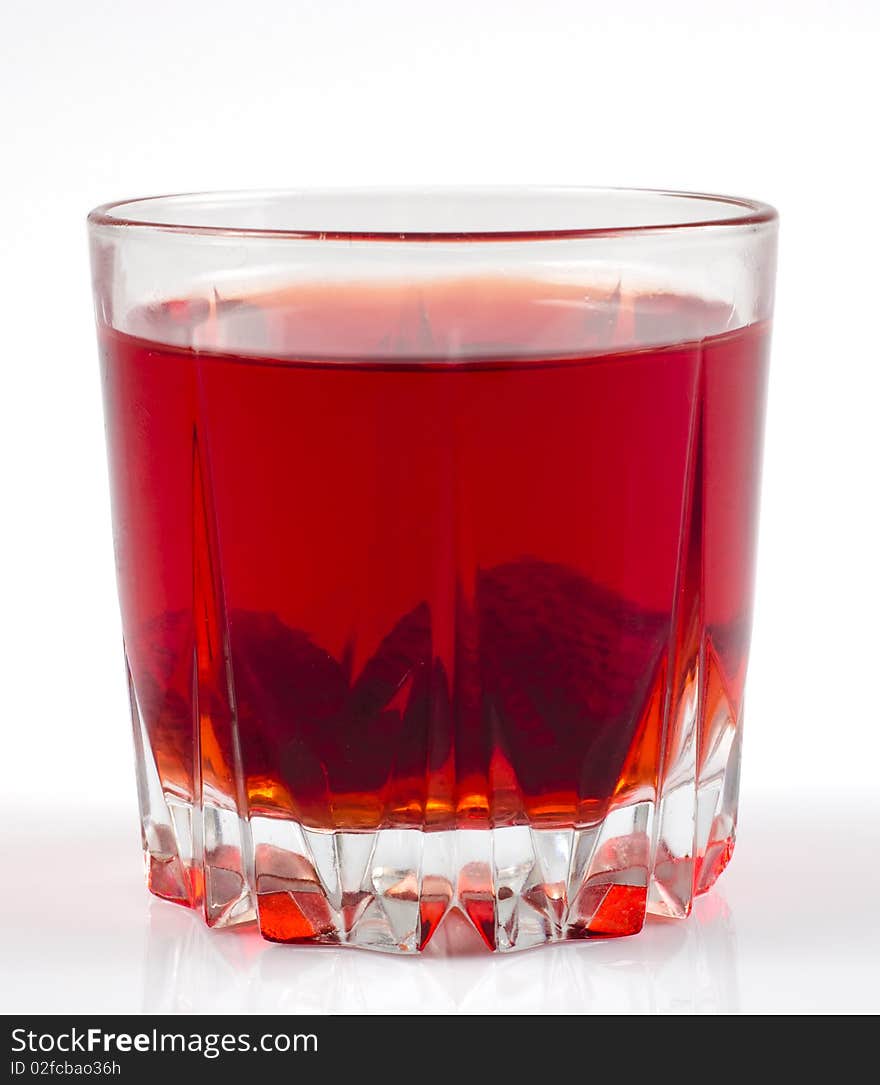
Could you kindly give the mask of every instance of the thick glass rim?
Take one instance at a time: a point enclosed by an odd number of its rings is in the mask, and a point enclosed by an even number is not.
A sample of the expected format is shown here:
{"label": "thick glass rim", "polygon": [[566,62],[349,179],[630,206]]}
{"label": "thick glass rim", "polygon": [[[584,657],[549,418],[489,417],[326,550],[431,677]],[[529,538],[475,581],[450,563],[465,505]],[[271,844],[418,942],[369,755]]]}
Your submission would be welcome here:
{"label": "thick glass rim", "polygon": [[[645,188],[576,186],[386,186],[374,187],[275,189],[180,193],[113,201],[96,207],[88,216],[89,226],[220,238],[384,242],[479,242],[583,239],[724,228],[752,228],[777,222],[777,210],[767,203],[745,198],[707,193]],[[518,221],[499,219],[497,225],[457,221],[453,215],[439,227],[429,212],[424,222],[379,217],[371,222],[369,208],[398,207],[416,202],[435,212],[455,202],[472,208],[518,202],[533,209]],[[287,207],[299,203],[301,219],[282,226],[248,221],[283,202]],[[603,204],[601,222],[590,223],[587,204]],[[353,218],[338,210],[346,204],[360,208]],[[621,206],[626,204],[652,207],[651,213]],[[314,216],[323,202],[325,220]],[[620,209],[611,214],[615,202]]]}

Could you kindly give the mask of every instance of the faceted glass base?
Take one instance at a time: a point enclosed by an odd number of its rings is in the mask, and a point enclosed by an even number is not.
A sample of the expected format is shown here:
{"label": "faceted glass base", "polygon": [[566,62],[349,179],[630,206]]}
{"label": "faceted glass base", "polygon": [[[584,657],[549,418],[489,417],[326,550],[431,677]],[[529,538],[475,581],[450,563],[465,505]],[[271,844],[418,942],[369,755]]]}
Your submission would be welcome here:
{"label": "faceted glass base", "polygon": [[[133,690],[130,685],[148,887],[158,897],[201,911],[210,928],[258,923],[262,936],[276,942],[347,945],[398,953],[422,951],[451,914],[463,916],[489,949],[505,952],[561,941],[634,934],[641,929],[647,912],[681,919],[690,913],[694,898],[711,887],[728,862],[734,846],[742,728],[727,698],[698,676],[686,684],[668,734],[659,799],[653,789],[620,797],[601,821],[575,828],[537,828],[526,825],[433,831],[410,828],[352,831],[309,828],[290,818],[238,814],[246,804],[232,792],[215,787],[204,771],[199,779],[200,804],[162,783]],[[687,689],[704,690],[702,712]]]}
{"label": "faceted glass base", "polygon": [[490,950],[511,951],[559,941],[634,934],[641,929],[647,911],[678,916],[688,914],[694,895],[708,890],[726,864],[733,846],[733,825],[723,837],[716,831],[698,863],[690,857],[676,858],[652,841],[653,803],[640,802],[614,809],[601,824],[574,830],[537,830],[524,826],[425,833],[409,829],[358,833],[309,829],[286,819],[254,818],[247,824],[220,808],[205,806],[203,818],[188,804],[168,797],[169,826],[151,826],[147,852],[148,885],[155,895],[203,911],[208,925],[223,927],[257,921],[262,936],[276,942],[348,945],[399,953],[422,951],[454,910],[464,916]]}
{"label": "faceted glass base", "polygon": [[157,896],[201,911],[209,927],[257,923],[264,938],[279,942],[349,945],[393,952],[422,951],[445,920],[456,911],[470,923],[490,950],[511,951],[559,941],[633,934],[641,929],[647,912],[673,917],[688,916],[695,896],[709,890],[729,860],[734,845],[742,723],[716,676],[719,670],[703,655],[686,678],[667,732],[660,789],[643,787],[618,796],[603,819],[577,828],[540,828],[527,825],[428,831],[412,827],[351,831],[309,828],[290,817],[240,816],[248,802],[233,786],[218,787],[207,758],[196,759],[199,803],[161,779],[134,688],[130,686],[148,887]]}
{"label": "faceted glass base", "polygon": [[257,922],[264,938],[279,942],[345,945],[396,952],[422,951],[448,916],[459,912],[491,950],[510,951],[558,941],[638,933],[648,912],[678,918],[689,915],[695,897],[711,887],[729,861],[734,845],[741,747],[741,716],[734,708],[713,653],[704,649],[685,670],[655,763],[662,767],[656,787],[623,776],[604,817],[575,827],[509,824],[491,828],[315,828],[280,810],[273,816],[251,808],[239,774],[219,775],[212,759],[217,744],[207,715],[198,714],[194,745],[192,791],[188,793],[160,774],[132,680],[130,686],[148,888],[159,897],[201,910],[209,927]]}

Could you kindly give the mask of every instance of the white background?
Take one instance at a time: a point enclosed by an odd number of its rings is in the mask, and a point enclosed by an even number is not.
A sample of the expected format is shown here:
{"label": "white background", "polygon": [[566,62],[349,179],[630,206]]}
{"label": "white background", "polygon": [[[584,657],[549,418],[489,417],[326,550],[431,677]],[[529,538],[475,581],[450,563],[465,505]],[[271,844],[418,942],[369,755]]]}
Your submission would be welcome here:
{"label": "white background", "polygon": [[[880,767],[880,519],[880,397],[877,114],[880,7],[873,0],[693,2],[402,0],[308,0],[106,2],[6,4],[0,23],[4,219],[0,279],[4,316],[0,437],[3,467],[2,612],[2,965],[14,974],[0,998],[10,1010],[425,1010],[454,1011],[880,1009],[877,991]],[[84,216],[98,202],[135,195],[199,189],[410,182],[618,184],[720,191],[766,199],[780,208],[782,225],[739,849],[731,869],[690,926],[653,925],[637,939],[529,954],[512,964],[485,956],[437,957],[410,964],[372,956],[287,950],[205,934],[183,912],[147,899],[140,883],[131,747],[124,693]]]}

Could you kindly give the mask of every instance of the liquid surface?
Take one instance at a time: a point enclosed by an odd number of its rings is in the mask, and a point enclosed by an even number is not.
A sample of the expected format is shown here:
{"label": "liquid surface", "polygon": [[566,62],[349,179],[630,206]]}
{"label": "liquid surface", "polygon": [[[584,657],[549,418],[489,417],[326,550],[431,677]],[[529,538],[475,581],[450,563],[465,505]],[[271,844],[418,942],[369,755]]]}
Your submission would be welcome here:
{"label": "liquid surface", "polygon": [[660,735],[690,652],[706,651],[727,703],[738,714],[747,657],[756,503],[768,331],[765,324],[724,332],[727,314],[700,300],[669,295],[574,297],[557,307],[536,306],[511,286],[451,286],[432,303],[378,288],[345,298],[338,290],[166,303],[136,315],[137,336],[102,330],[102,361],[110,453],[115,537],[127,661],[163,787],[188,799],[211,791],[255,812],[328,828],[584,825],[602,816],[612,798],[653,787],[660,768]]}

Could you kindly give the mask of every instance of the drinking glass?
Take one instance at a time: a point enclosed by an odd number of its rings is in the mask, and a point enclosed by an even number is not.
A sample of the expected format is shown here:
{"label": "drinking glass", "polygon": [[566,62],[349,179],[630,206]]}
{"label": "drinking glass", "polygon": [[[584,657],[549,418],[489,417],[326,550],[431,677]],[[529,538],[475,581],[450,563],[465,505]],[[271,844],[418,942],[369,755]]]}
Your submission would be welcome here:
{"label": "drinking glass", "polygon": [[168,196],[105,205],[88,217],[108,443],[116,560],[148,883],[153,894],[198,909],[211,927],[255,922],[267,939],[418,952],[457,910],[491,949],[508,951],[561,940],[636,933],[648,912],[683,918],[728,863],[734,843],[777,219],[772,208],[751,200],[672,192],[572,188],[289,191]]}

